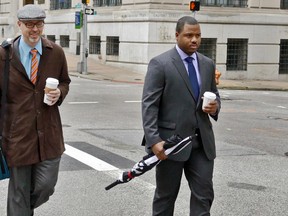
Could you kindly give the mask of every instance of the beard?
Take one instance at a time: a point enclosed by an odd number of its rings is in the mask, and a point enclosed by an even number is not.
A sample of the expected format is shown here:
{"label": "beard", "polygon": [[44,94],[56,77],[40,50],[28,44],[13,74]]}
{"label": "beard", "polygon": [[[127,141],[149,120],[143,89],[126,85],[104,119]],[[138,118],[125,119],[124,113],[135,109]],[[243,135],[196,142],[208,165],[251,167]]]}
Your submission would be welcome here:
{"label": "beard", "polygon": [[30,37],[28,38],[29,42],[33,43],[37,43],[40,39],[40,36],[35,37],[37,38],[33,37],[34,38]]}

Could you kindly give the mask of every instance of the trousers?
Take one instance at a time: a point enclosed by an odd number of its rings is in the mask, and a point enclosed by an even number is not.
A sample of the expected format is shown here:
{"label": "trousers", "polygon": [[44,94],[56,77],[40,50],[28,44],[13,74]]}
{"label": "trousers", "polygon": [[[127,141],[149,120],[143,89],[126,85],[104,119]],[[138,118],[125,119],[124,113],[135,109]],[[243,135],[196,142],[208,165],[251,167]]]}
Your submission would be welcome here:
{"label": "trousers", "polygon": [[210,216],[210,210],[214,197],[213,183],[212,181],[214,165],[214,160],[208,160],[204,151],[202,144],[200,143],[196,148],[192,147],[192,151],[188,160],[183,162],[170,160],[165,160],[158,164],[156,168],[156,188],[153,203],[153,216],[173,216],[175,203],[180,187],[183,171],[188,182],[190,190],[190,216]]}
{"label": "trousers", "polygon": [[54,189],[57,182],[59,170],[60,161],[61,157],[49,160],[46,160],[36,164],[24,166],[10,168],[10,177],[8,189],[7,208],[7,216],[32,216],[34,213],[34,209],[38,207],[49,200],[49,197],[54,193]]}

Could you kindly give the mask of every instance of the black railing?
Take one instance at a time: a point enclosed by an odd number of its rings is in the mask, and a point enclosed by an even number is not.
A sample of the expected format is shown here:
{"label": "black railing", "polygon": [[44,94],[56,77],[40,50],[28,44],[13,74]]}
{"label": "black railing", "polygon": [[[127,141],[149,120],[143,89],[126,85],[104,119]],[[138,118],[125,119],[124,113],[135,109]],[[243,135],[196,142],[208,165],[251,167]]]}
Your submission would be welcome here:
{"label": "black railing", "polygon": [[119,37],[115,37],[107,36],[106,52],[106,55],[113,55],[118,56],[119,54]]}
{"label": "black railing", "polygon": [[90,36],[89,45],[89,54],[101,54],[101,37],[99,36]]}
{"label": "black railing", "polygon": [[60,46],[63,47],[67,47],[68,48],[69,47],[69,43],[70,39],[69,40],[69,35],[60,35]]}
{"label": "black railing", "polygon": [[217,39],[215,38],[202,38],[201,40],[201,44],[199,50],[198,48],[198,52],[199,52],[210,58],[215,62],[216,62],[216,47]]}
{"label": "black railing", "polygon": [[239,70],[243,71],[247,70],[247,66],[248,50],[248,39],[228,39],[227,48],[227,53],[226,68],[227,72],[229,70]]}

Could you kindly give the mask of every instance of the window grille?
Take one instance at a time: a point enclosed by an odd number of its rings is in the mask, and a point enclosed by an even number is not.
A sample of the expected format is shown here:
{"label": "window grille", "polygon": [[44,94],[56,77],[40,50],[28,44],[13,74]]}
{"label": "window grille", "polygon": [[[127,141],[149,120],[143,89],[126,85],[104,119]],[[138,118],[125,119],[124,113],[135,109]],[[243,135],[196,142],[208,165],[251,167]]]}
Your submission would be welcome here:
{"label": "window grille", "polygon": [[97,7],[106,6],[117,6],[122,5],[122,0],[93,0],[93,6],[99,6]]}
{"label": "window grille", "polygon": [[71,1],[73,0],[50,0],[50,10],[68,9],[72,8],[71,7]]}
{"label": "window grille", "polygon": [[247,1],[249,0],[200,0],[200,5],[203,6],[208,6],[225,7],[247,7]]}
{"label": "window grille", "polygon": [[281,0],[280,10],[281,9],[288,9],[288,0]]}
{"label": "window grille", "polygon": [[201,40],[201,44],[198,50],[198,52],[199,52],[210,58],[215,62],[216,62],[216,45],[217,39],[215,38],[202,38]]}
{"label": "window grille", "polygon": [[247,70],[247,66],[248,46],[248,39],[228,39],[227,50],[226,70]]}
{"label": "window grille", "polygon": [[23,5],[32,4],[34,4],[34,0],[24,0]]}
{"label": "window grille", "polygon": [[101,54],[101,37],[99,36],[90,36],[89,43],[89,54]]}
{"label": "window grille", "polygon": [[279,69],[279,74],[288,74],[288,39],[281,39],[280,42],[280,52]]}
{"label": "window grille", "polygon": [[69,48],[69,35],[60,35],[60,46]]}
{"label": "window grille", "polygon": [[47,35],[47,39],[55,43],[56,41],[55,35]]}
{"label": "window grille", "polygon": [[119,37],[115,37],[107,36],[106,52],[106,55],[113,55],[118,56],[119,54]]}

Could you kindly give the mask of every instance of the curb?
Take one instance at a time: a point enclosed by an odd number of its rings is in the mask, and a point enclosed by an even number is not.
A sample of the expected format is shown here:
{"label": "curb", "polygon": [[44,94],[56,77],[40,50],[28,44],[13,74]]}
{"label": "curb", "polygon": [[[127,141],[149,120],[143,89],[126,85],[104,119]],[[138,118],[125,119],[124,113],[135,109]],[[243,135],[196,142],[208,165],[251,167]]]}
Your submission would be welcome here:
{"label": "curb", "polygon": [[69,71],[69,75],[71,76],[78,77],[86,79],[94,80],[99,81],[107,81],[121,83],[139,84],[144,84],[144,81],[140,80],[139,81],[136,79],[132,80],[122,79],[115,79],[108,77],[103,76],[103,75],[92,73],[86,74],[88,75],[81,74],[78,72]]}
{"label": "curb", "polygon": [[[241,80],[239,82],[234,80],[230,84],[231,80],[227,80],[225,84],[225,80],[222,80],[222,85],[220,79],[220,84],[218,85],[218,89],[237,90],[245,90],[266,91],[288,91],[288,83],[284,82],[275,83],[274,86],[268,86],[264,84],[260,81],[248,81],[249,85],[245,85],[245,81]],[[91,72],[86,75],[80,73],[74,70],[70,71],[69,69],[69,75],[72,76],[87,79],[99,81],[107,81],[120,83],[139,84],[144,84],[144,78],[145,80],[144,76],[143,79],[137,78],[130,76],[126,76],[125,78],[125,74],[118,73],[121,75],[119,75],[114,77],[108,76],[106,76],[101,73],[91,73]],[[285,85],[285,87],[282,86]]]}
{"label": "curb", "polygon": [[265,87],[249,86],[232,86],[226,85],[228,86],[221,86],[221,85],[216,88],[220,89],[239,90],[247,90],[264,91],[288,91],[288,88],[276,87]]}

